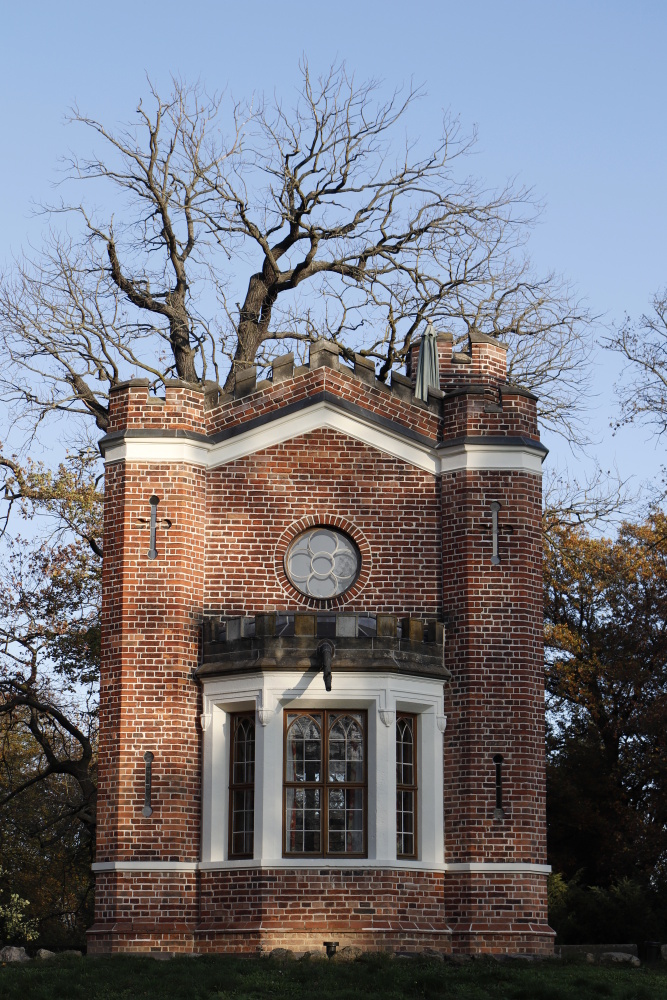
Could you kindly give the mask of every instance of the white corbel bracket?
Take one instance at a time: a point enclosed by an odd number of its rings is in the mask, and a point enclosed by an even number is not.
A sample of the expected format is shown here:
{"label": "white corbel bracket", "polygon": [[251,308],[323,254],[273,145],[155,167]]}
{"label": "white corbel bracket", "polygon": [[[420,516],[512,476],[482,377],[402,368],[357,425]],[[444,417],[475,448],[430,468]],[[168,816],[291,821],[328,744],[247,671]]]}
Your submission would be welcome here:
{"label": "white corbel bracket", "polygon": [[209,728],[211,721],[212,717],[211,713],[203,713],[199,716],[201,728],[204,732]]}
{"label": "white corbel bracket", "polygon": [[257,715],[260,723],[262,727],[266,727],[273,717],[276,711],[276,703],[275,698],[272,693],[264,686],[258,693],[256,705]]}
{"label": "white corbel bracket", "polygon": [[436,715],[436,721],[439,731],[444,734],[446,730],[447,724],[447,716],[443,715]]}
{"label": "white corbel bracket", "polygon": [[270,708],[257,707],[257,711],[258,717],[261,725],[264,727],[269,723],[274,714],[274,710]]}
{"label": "white corbel bracket", "polygon": [[388,728],[392,725],[395,719],[395,711],[393,710],[383,708],[379,708],[378,713],[383,724]]}

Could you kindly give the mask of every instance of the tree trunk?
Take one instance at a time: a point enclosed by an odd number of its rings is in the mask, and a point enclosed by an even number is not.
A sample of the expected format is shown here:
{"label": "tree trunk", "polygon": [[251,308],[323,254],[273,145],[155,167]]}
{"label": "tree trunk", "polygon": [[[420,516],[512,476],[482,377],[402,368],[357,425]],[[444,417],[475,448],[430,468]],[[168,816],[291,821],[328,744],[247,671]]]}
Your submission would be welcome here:
{"label": "tree trunk", "polygon": [[247,295],[240,311],[237,348],[234,355],[232,367],[229,373],[224,387],[225,391],[231,391],[235,383],[236,371],[252,364],[255,360],[258,348],[267,335],[271,316],[272,307],[275,302],[277,295],[270,267],[266,263],[263,271],[253,275],[250,280]]}
{"label": "tree trunk", "polygon": [[194,362],[194,353],[190,344],[190,333],[187,312],[179,309],[178,314],[170,316],[170,337],[178,378],[191,383],[199,383]]}

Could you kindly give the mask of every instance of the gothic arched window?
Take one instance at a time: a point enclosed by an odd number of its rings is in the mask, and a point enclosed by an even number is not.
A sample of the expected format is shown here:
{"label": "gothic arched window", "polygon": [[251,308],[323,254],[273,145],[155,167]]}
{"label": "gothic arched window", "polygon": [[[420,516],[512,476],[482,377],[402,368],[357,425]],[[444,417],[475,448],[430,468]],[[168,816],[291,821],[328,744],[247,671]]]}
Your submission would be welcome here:
{"label": "gothic arched window", "polygon": [[337,856],[363,856],[366,851],[366,712],[331,710],[329,711],[286,712],[284,790],[284,851],[286,855]]}
{"label": "gothic arched window", "polygon": [[254,849],[254,794],[255,772],[255,716],[243,713],[231,716],[232,734],[232,746],[230,776],[230,857],[252,857]]}

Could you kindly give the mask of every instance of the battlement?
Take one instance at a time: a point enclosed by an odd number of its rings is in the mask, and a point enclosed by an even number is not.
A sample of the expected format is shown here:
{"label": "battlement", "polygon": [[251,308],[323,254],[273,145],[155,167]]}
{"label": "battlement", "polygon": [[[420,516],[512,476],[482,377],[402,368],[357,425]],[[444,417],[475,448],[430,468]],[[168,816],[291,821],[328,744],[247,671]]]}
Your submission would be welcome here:
{"label": "battlement", "polygon": [[[484,381],[493,385],[506,382],[507,376],[507,344],[482,333],[472,332],[469,334],[467,349],[454,351],[453,335],[449,333],[440,333],[437,337],[440,389],[446,392],[461,386],[467,382]],[[411,344],[406,363],[406,372],[413,386],[416,380],[417,365],[421,341],[420,337]]]}
{"label": "battlement", "polygon": [[354,406],[391,420],[435,442],[469,434],[522,435],[538,439],[535,398],[531,393],[506,382],[506,345],[482,334],[470,334],[468,352],[454,351],[451,334],[439,334],[440,388],[430,387],[426,403],[415,396],[415,372],[419,341],[413,344],[406,366],[408,375],[392,371],[389,383],[376,378],[374,361],[357,354],[352,366],[341,358],[339,346],[323,339],[312,344],[307,365],[296,365],[292,352],[274,359],[270,378],[257,382],[257,368],[252,364],[238,371],[233,393],[225,393],[217,383],[191,384],[176,380],[166,380],[164,398],[150,394],[148,379],[137,379],[117,384],[110,392],[110,435],[139,430],[172,434],[192,433],[209,437],[232,432],[233,427],[257,419],[270,419],[270,414],[289,406],[304,405],[326,395],[340,399],[342,405]]}

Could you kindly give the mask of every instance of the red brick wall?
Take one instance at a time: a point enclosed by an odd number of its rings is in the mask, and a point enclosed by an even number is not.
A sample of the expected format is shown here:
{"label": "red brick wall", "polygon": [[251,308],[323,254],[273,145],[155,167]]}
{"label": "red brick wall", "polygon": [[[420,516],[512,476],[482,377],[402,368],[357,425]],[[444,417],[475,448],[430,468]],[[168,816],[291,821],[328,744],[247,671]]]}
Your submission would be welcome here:
{"label": "red brick wall", "polygon": [[[446,858],[447,862],[494,861],[546,863],[544,704],[541,584],[540,484],[537,477],[523,473],[460,472],[443,476],[443,526],[443,592],[446,629],[445,660],[453,675],[447,697],[448,724],[445,741],[445,804]],[[492,759],[495,754],[503,755],[505,820],[495,820],[495,771]],[[492,565],[491,501],[499,502],[499,565]]]}
{"label": "red brick wall", "polygon": [[452,946],[455,953],[522,953],[552,955],[555,933],[548,927],[548,921],[545,876],[534,874],[507,874],[457,873],[449,872],[446,877],[445,890],[447,920],[452,932]]}
{"label": "red brick wall", "polygon": [[96,875],[95,908],[95,921],[88,933],[88,952],[94,954],[116,952],[143,951],[192,952],[199,911],[199,874],[194,872],[153,872],[149,873],[101,872]]}
{"label": "red brick wall", "polygon": [[[443,516],[445,648],[446,662],[453,674],[446,699],[448,722],[445,740],[445,801],[446,858],[447,862],[546,863],[544,704],[543,653],[542,642],[540,484],[536,476],[515,472],[461,472],[442,476],[443,510],[450,510],[450,517]],[[479,932],[495,923],[499,906],[489,906],[488,894],[474,891],[481,876],[466,875],[446,880],[447,915],[463,925],[470,924]],[[511,907],[514,920],[527,920],[529,911],[545,923],[546,876],[536,875],[530,898],[521,904],[519,890]],[[503,755],[503,820],[495,817],[495,770],[493,756]],[[491,501],[499,502],[499,565],[492,565]],[[460,885],[468,883],[470,891],[461,895]],[[542,901],[536,909],[536,892]]]}
{"label": "red brick wall", "polygon": [[[112,464],[106,471],[102,628],[100,751],[97,860],[168,858],[197,859],[199,854],[200,732],[197,724],[199,691],[189,672],[197,666],[203,589],[204,506],[205,483],[202,470],[180,465]],[[157,541],[158,559],[148,560],[149,527],[139,520],[150,517],[149,497],[154,494],[159,497],[158,520],[170,519],[171,527],[158,524]],[[144,752],[153,752],[152,817],[144,818]]]}
{"label": "red brick wall", "polygon": [[310,603],[288,585],[281,562],[291,538],[302,529],[301,518],[330,523],[335,519],[355,536],[364,560],[366,585],[355,589],[338,603],[349,609],[439,615],[441,605],[439,490],[433,476],[330,429],[320,429],[209,472],[206,556],[206,608],[238,614],[304,607]]}
{"label": "red brick wall", "polygon": [[337,939],[341,948],[349,944],[380,951],[392,948],[409,951],[432,947],[449,952],[451,935],[445,919],[442,873],[387,870],[314,869],[237,869],[230,871],[164,872],[136,875],[119,872],[100,873],[97,878],[95,924],[88,938],[91,952],[153,950],[187,952],[194,950],[253,954],[279,947],[323,952],[323,940]]}
{"label": "red brick wall", "polygon": [[368,950],[383,950],[389,947],[411,950],[432,946],[448,951],[450,934],[445,920],[442,873],[377,870],[294,869],[290,870],[238,870],[231,872],[202,872],[201,921],[197,934],[199,950],[232,950],[255,951],[259,948],[290,947],[298,951],[311,950],[323,951],[322,942],[327,939],[339,940],[340,948],[352,943]]}
{"label": "red brick wall", "polygon": [[362,407],[370,412],[396,421],[426,436],[437,439],[439,424],[438,415],[413,399],[409,401],[400,398],[383,383],[365,384],[348,369],[343,368],[339,371],[321,366],[312,370],[301,370],[292,379],[268,385],[238,400],[232,400],[214,408],[206,413],[208,433],[212,435],[224,429],[239,425],[248,420],[274,412],[286,405],[310,398],[324,391],[330,391],[343,400]]}

